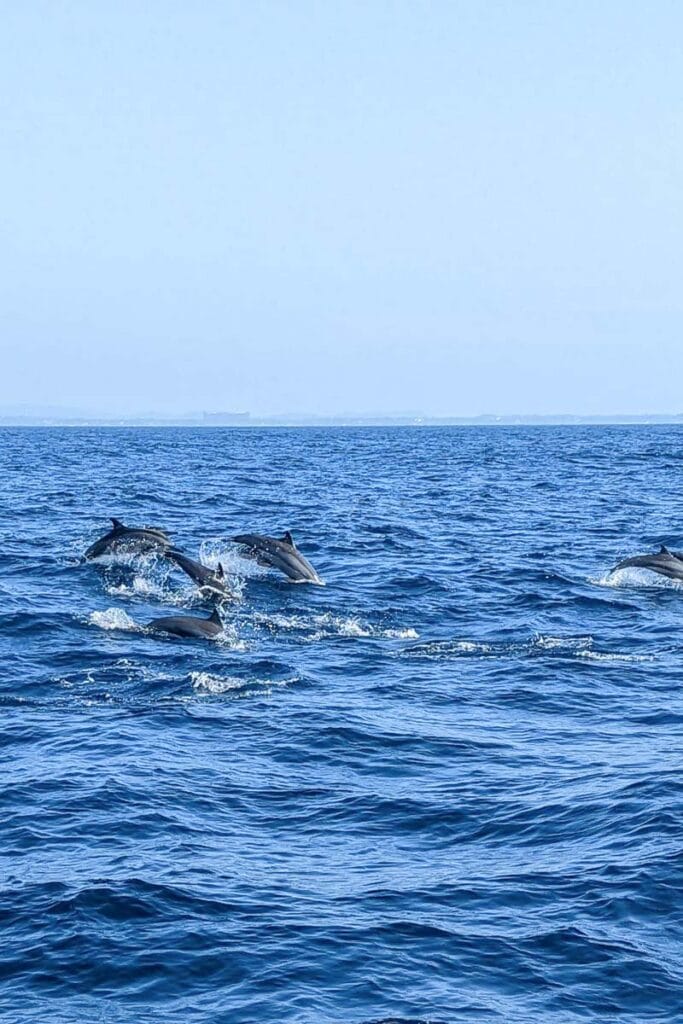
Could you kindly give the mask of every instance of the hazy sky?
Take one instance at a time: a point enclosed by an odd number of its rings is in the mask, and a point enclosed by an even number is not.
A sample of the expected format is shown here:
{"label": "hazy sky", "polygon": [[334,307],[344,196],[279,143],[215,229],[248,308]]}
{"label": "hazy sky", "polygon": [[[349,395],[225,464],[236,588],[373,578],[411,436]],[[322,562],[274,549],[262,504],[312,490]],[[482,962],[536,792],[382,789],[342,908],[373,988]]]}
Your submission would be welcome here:
{"label": "hazy sky", "polygon": [[387,0],[77,2],[28,0],[3,6],[0,42],[0,350],[0,405],[60,405],[102,412],[249,410],[254,413],[421,412],[436,414],[683,411],[683,5],[677,0],[398,2]]}

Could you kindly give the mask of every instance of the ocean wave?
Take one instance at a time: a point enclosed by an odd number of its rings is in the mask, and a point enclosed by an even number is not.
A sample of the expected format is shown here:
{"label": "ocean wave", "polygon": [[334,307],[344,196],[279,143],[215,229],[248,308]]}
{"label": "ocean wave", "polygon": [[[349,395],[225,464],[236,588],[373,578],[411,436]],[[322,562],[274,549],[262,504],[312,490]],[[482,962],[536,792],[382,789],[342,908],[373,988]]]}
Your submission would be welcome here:
{"label": "ocean wave", "polygon": [[[678,1021],[683,937],[676,897],[683,884],[680,762],[682,643],[677,585],[645,574],[616,576],[621,593],[586,582],[592,568],[675,530],[670,466],[683,466],[680,428],[205,430],[2,430],[0,492],[2,710],[6,784],[1,791],[0,859],[8,870],[3,899],[3,1022],[171,1022],[431,1024],[460,1021]],[[109,505],[131,523],[154,521],[173,529],[176,544],[213,567],[221,560],[245,599],[224,609],[224,638],[208,644],[148,633],[146,621],[200,601],[189,580],[163,558],[134,555],[71,567],[64,559],[82,553]],[[297,586],[242,556],[226,536],[230,526],[277,532],[289,525],[336,582],[326,590]]]}

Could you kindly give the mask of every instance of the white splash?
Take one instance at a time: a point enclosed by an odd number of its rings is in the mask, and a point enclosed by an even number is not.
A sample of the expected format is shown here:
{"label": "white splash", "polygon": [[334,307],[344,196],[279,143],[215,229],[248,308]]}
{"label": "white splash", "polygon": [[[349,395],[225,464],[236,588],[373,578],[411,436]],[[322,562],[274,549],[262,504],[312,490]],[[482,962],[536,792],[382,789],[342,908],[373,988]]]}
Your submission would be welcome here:
{"label": "white splash", "polygon": [[199,556],[202,563],[213,569],[217,568],[220,561],[226,575],[240,580],[251,577],[262,577],[268,575],[269,569],[260,565],[254,560],[242,557],[237,546],[226,538],[217,537],[204,540],[200,546]]}
{"label": "white splash", "polygon": [[165,598],[168,596],[164,587],[155,581],[143,576],[135,576],[130,584],[105,584],[105,588],[106,592],[113,596],[134,597],[144,597]]}
{"label": "white splash", "polygon": [[143,571],[158,564],[161,556],[159,551],[141,552],[133,549],[119,548],[112,551],[108,551],[97,557],[87,560],[92,564],[106,568],[125,566]]}
{"label": "white splash", "polygon": [[239,636],[236,627],[232,624],[228,623],[224,623],[222,633],[215,636],[214,641],[219,645],[226,648],[243,652],[248,650],[249,646],[246,641]]}
{"label": "white splash", "polygon": [[254,695],[269,696],[273,687],[285,687],[297,682],[297,676],[291,679],[279,680],[252,678],[242,678],[234,676],[222,676],[205,672],[192,672],[189,677],[194,691],[217,695],[228,693],[241,697]]}
{"label": "white splash", "polygon": [[534,638],[533,642],[534,646],[543,650],[556,650],[583,651],[591,647],[594,639],[590,636],[568,637],[562,637],[546,636],[539,634]]}
{"label": "white splash", "polygon": [[186,608],[204,604],[199,591],[191,585],[184,586],[178,589],[174,589],[144,576],[135,576],[131,583],[111,584],[105,584],[105,590],[111,596],[119,598],[140,598],[144,600],[152,599],[158,602],[175,607]]}
{"label": "white splash", "polygon": [[577,656],[595,661],[604,662],[646,662],[655,660],[655,655],[643,655],[619,653],[613,653],[593,651],[578,651]]}
{"label": "white splash", "polygon": [[446,641],[438,641],[426,642],[414,647],[409,648],[401,652],[401,656],[411,658],[437,659],[470,655],[479,655],[484,656],[489,654],[494,650],[494,646],[487,643],[464,640],[448,640]]}
{"label": "white splash", "polygon": [[589,578],[588,582],[594,585],[611,588],[662,588],[678,590],[683,589],[683,582],[670,579],[651,570],[640,567],[627,567],[605,574],[598,578]]}
{"label": "white splash", "polygon": [[110,631],[117,630],[132,632],[144,632],[144,628],[134,621],[126,612],[121,609],[115,608],[110,608],[105,611],[94,611],[88,617],[88,622],[102,629]]}
{"label": "white splash", "polygon": [[339,616],[329,612],[306,616],[306,615],[274,613],[268,614],[256,612],[254,616],[255,622],[268,628],[308,633],[307,640],[312,641],[338,636],[353,638],[406,639],[417,639],[419,635],[414,629],[383,629],[364,622],[357,616]]}

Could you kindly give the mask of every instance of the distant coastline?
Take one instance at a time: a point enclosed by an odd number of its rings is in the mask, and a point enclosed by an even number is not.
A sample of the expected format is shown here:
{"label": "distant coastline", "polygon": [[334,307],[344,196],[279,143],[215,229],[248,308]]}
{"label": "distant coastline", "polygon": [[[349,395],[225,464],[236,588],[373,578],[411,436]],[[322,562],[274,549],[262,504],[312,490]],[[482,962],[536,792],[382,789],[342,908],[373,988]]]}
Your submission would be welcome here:
{"label": "distant coastline", "polygon": [[3,414],[0,410],[0,427],[179,427],[202,428],[228,427],[249,428],[280,427],[407,427],[464,426],[563,426],[614,425],[667,425],[683,424],[683,414],[620,414],[598,416],[565,414],[551,415],[493,415],[437,417],[416,415],[378,416],[309,416],[299,415],[253,416],[248,413],[205,413],[194,415],[164,417],[160,415],[134,416],[97,416],[77,415]]}

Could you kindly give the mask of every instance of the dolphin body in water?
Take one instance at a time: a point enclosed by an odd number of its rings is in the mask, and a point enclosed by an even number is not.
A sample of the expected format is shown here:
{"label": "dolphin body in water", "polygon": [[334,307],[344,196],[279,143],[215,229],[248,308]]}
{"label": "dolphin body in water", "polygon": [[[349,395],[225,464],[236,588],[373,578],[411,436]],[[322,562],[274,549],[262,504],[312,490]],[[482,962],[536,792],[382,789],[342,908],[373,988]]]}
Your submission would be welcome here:
{"label": "dolphin body in water", "polygon": [[310,582],[320,585],[324,585],[314,568],[297,548],[291,534],[288,530],[281,538],[275,538],[254,534],[243,534],[232,537],[233,542],[237,543],[247,550],[248,554],[262,565],[271,566],[278,569],[295,582]]}
{"label": "dolphin body in water", "polygon": [[94,559],[106,553],[120,549],[127,549],[139,552],[148,552],[156,549],[163,550],[171,545],[167,532],[158,528],[150,527],[127,527],[116,518],[112,518],[112,529],[96,541],[88,548],[83,556],[84,560]]}
{"label": "dolphin body in water", "polygon": [[215,571],[175,549],[171,548],[164,552],[165,557],[174,563],[181,569],[197,584],[202,596],[221,599],[235,597],[227,582],[223,568],[220,563]]}
{"label": "dolphin body in water", "polygon": [[216,608],[207,619],[193,616],[173,616],[156,618],[148,623],[148,628],[158,632],[166,633],[185,638],[212,638],[223,632],[223,624],[218,610]]}
{"label": "dolphin body in water", "polygon": [[621,561],[611,570],[611,574],[618,570],[630,567],[644,568],[674,580],[683,581],[683,552],[672,552],[663,545],[658,553],[634,556]]}

